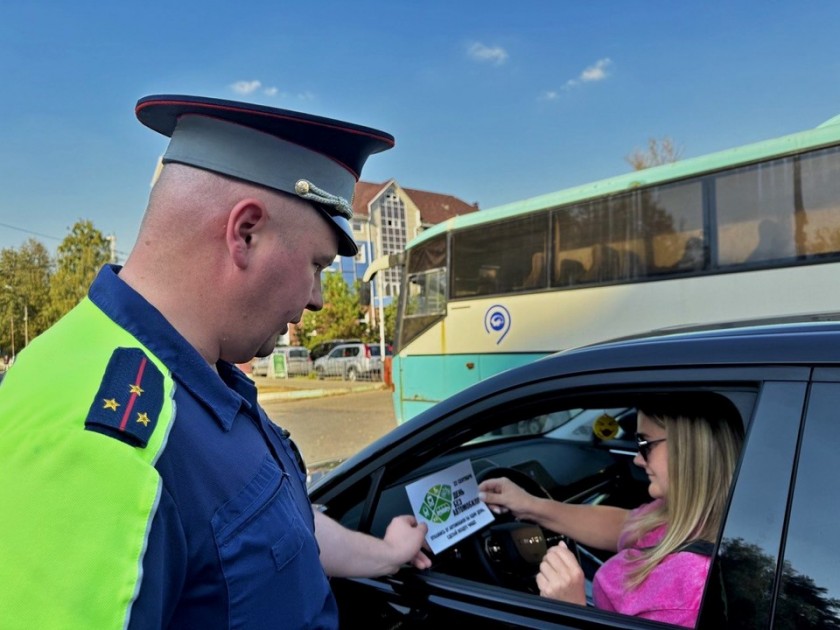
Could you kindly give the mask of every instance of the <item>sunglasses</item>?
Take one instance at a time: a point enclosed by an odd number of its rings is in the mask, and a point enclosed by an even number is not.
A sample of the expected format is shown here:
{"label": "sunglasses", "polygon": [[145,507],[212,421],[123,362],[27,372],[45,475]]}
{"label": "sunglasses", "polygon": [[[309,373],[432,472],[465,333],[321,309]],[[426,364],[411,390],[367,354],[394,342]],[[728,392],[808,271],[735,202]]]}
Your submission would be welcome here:
{"label": "sunglasses", "polygon": [[647,462],[650,453],[653,447],[658,443],[666,441],[666,438],[652,440],[648,440],[636,433],[637,448],[644,461]]}

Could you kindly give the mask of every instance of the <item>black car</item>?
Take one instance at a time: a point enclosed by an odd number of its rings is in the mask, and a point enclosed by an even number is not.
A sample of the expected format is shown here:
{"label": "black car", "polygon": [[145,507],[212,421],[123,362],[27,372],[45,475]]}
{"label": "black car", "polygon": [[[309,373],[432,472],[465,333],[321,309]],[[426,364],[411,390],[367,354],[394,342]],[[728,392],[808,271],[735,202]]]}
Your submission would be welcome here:
{"label": "black car", "polygon": [[[701,627],[762,628],[840,628],[840,466],[840,322],[825,321],[751,326],[651,336],[563,352],[490,378],[456,395],[397,428],[317,481],[310,489],[312,502],[348,527],[381,536],[392,517],[411,512],[405,485],[468,458],[478,480],[504,474],[534,492],[562,501],[633,507],[650,500],[646,495],[647,479],[631,461],[638,449],[633,438],[636,401],[649,394],[715,392],[732,400],[742,416],[746,435],[697,625]],[[664,627],[657,623],[539,597],[533,584],[538,564],[515,544],[518,528],[529,528],[529,541],[546,547],[561,538],[549,530],[533,534],[533,525],[500,519],[434,557],[432,568],[421,572],[407,566],[394,576],[378,579],[332,579],[345,628],[442,627],[464,622],[465,627],[618,628]],[[588,581],[609,554],[576,545]],[[599,437],[593,427],[604,414],[618,424],[617,431]]]}

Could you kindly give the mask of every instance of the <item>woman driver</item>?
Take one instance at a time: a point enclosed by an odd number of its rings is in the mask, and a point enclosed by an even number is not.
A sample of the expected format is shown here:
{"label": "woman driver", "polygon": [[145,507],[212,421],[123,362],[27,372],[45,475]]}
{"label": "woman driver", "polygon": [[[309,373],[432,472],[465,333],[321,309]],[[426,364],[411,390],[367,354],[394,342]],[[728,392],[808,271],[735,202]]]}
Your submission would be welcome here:
{"label": "woman driver", "polygon": [[[688,627],[695,626],[712,557],[704,548],[711,549],[718,535],[743,436],[739,413],[726,398],[709,395],[660,396],[641,405],[637,413],[637,439],[639,451],[633,461],[647,473],[652,501],[631,511],[611,506],[569,504],[532,496],[507,479],[489,479],[479,485],[480,497],[496,513],[508,511],[518,518],[532,521],[547,529],[564,534],[586,546],[617,552],[596,572],[593,583],[594,606],[602,609]],[[584,573],[571,551],[562,543],[549,549],[540,566],[537,582],[541,595],[585,606]]]}

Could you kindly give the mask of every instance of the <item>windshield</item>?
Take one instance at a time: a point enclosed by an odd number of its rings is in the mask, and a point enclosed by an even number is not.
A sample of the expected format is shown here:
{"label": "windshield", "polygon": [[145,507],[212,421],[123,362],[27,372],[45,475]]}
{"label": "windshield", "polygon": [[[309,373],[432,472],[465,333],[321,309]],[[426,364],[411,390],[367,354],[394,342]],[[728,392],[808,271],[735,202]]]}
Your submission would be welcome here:
{"label": "windshield", "polygon": [[625,407],[617,408],[577,408],[542,414],[516,421],[488,432],[474,439],[472,443],[483,442],[519,436],[528,436],[541,435],[554,439],[581,442],[591,442],[596,437],[602,440],[606,439],[625,440],[630,439],[635,432],[636,418],[636,409]]}

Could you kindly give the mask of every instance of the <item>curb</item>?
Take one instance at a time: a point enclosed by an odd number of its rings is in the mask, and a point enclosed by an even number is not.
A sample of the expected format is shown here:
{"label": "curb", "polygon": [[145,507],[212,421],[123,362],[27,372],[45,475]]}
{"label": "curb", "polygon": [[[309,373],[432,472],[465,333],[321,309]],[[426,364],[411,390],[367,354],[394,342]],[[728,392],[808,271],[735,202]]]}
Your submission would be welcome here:
{"label": "curb", "polygon": [[387,387],[382,383],[371,383],[371,384],[352,387],[325,389],[300,389],[292,391],[258,393],[258,401],[297,400],[342,395],[354,393],[381,390]]}

